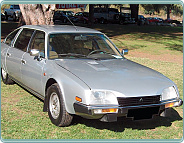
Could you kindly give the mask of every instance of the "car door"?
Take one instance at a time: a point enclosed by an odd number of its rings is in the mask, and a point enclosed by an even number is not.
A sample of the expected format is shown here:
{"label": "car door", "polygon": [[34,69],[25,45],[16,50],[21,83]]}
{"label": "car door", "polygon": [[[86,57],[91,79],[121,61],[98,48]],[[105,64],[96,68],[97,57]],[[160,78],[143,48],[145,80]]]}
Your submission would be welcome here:
{"label": "car door", "polygon": [[35,30],[29,29],[25,29],[27,28],[23,29],[15,40],[15,42],[16,43],[12,44],[11,48],[8,49],[7,54],[7,58],[6,56],[7,61],[6,64],[8,73],[16,80],[19,82],[22,82],[21,69],[21,65],[22,65],[24,61],[22,59],[23,54],[26,52],[28,44],[32,35],[34,31]]}
{"label": "car door", "polygon": [[1,44],[1,68],[2,68],[6,71],[8,72],[7,69],[6,65],[7,57],[11,56],[8,54],[9,47],[10,49],[16,36],[20,29],[17,29],[15,30],[9,34]]}
{"label": "car door", "polygon": [[[39,94],[43,95],[42,89],[43,87],[42,81],[43,73],[43,67],[45,63],[45,32],[41,31],[35,31],[35,32],[29,45],[28,52],[25,53],[22,58],[25,62],[26,63],[22,64],[21,70],[23,83],[32,90]],[[36,49],[40,51],[40,57],[31,56],[30,53],[31,49]]]}

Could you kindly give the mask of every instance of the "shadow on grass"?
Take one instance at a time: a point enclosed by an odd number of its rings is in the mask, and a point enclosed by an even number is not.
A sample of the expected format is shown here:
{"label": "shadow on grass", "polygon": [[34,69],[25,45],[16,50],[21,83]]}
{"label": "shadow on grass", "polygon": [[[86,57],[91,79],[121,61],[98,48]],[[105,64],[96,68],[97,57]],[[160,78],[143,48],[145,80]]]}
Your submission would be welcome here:
{"label": "shadow on grass", "polygon": [[146,120],[142,120],[134,121],[130,119],[123,118],[122,116],[120,119],[119,117],[117,122],[112,122],[108,123],[106,122],[102,122],[98,120],[95,120],[85,119],[81,117],[77,116],[75,116],[73,122],[73,126],[77,125],[78,124],[83,124],[89,127],[95,128],[98,129],[105,129],[110,130],[116,132],[122,132],[127,128],[142,130],[149,129],[154,129],[157,127],[163,126],[167,127],[171,126],[173,121],[178,121],[182,120],[182,119],[178,113],[177,111],[172,108],[170,110],[169,117],[166,117],[154,116],[153,119]]}

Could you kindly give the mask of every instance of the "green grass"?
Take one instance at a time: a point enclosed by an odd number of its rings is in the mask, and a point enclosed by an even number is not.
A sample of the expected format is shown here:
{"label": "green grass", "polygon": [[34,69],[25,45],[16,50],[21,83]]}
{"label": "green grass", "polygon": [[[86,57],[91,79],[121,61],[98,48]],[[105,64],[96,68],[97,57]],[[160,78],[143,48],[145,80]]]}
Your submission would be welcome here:
{"label": "green grass", "polygon": [[[160,117],[154,117],[152,120],[136,121],[127,120],[119,117],[118,122],[110,123],[106,123],[95,120],[89,120],[75,116],[72,125],[68,127],[56,127],[51,123],[47,113],[43,112],[43,102],[38,99],[34,96],[17,85],[5,85],[1,82],[1,135],[3,139],[181,139],[183,135],[183,106],[170,110],[170,116],[166,118]],[[183,45],[182,36],[182,28],[174,27],[169,27],[145,26],[145,27],[122,25],[124,26],[114,25],[107,25],[107,27],[100,25],[95,25],[94,28],[105,32],[115,43],[119,48],[126,47],[132,51],[132,52],[137,51],[154,55],[162,56],[166,53],[172,57],[173,55],[182,56],[181,46]],[[130,54],[127,58],[156,70],[168,77],[176,83],[179,89],[180,96],[183,100],[183,65],[175,61],[170,62],[163,60],[154,59],[139,57],[134,57]],[[175,48],[168,48],[172,45],[176,45]]]}

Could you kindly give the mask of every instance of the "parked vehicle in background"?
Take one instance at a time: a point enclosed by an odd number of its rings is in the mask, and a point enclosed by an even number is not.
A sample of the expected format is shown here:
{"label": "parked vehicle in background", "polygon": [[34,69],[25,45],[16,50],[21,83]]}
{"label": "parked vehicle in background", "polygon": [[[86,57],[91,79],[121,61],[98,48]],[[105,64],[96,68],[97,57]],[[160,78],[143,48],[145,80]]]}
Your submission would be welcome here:
{"label": "parked vehicle in background", "polygon": [[74,16],[74,12],[72,11],[62,11],[65,15],[70,16]]}
{"label": "parked vehicle in background", "polygon": [[[82,27],[66,25],[25,25],[10,33],[1,44],[1,77],[4,84],[12,84],[16,82],[29,91],[40,98],[44,101],[43,111],[47,112],[52,123],[57,126],[67,126],[71,124],[74,114],[89,119],[98,119],[104,122],[116,122],[118,117],[126,117],[135,120],[150,119],[155,115],[165,115],[168,108],[181,106],[183,102],[180,98],[178,89],[175,83],[160,73],[149,68],[129,60],[123,56],[129,52],[125,49],[120,52],[118,49],[107,36],[99,31]],[[35,106],[33,104],[27,106]],[[9,98],[14,98],[10,96]]]}
{"label": "parked vehicle in background", "polygon": [[117,18],[118,14],[116,16],[116,20],[118,20],[119,24],[135,24],[135,18],[131,18],[131,12],[130,8],[124,7],[120,7],[119,19]]}
{"label": "parked vehicle in background", "polygon": [[88,23],[89,17],[89,13],[87,12],[79,12],[74,15],[74,16],[77,20],[77,22],[81,22],[85,24]]}
{"label": "parked vehicle in background", "polygon": [[1,14],[1,21],[4,21],[5,20],[5,16],[2,12]]}
{"label": "parked vehicle in background", "polygon": [[150,22],[146,19],[148,18],[146,18],[142,15],[138,15],[138,20],[137,24],[140,25],[148,25],[149,23]]}
{"label": "parked vehicle in background", "polygon": [[73,16],[73,12],[71,11],[58,11],[60,10],[54,12],[53,21],[56,22],[54,21],[58,20],[64,23],[67,23],[68,19],[69,18],[72,22],[76,22],[76,18]]}
{"label": "parked vehicle in background", "polygon": [[[87,12],[79,12],[75,14],[74,17],[75,17],[77,22],[81,22],[85,24],[87,24],[89,21],[89,13]],[[94,23],[97,23],[97,19],[95,17],[94,19]]]}
{"label": "parked vehicle in background", "polygon": [[5,19],[8,20],[8,16],[9,17],[13,18],[14,21],[18,21],[21,15],[20,9],[19,5],[10,5],[10,8],[8,9],[4,9]]}
{"label": "parked vehicle in background", "polygon": [[109,22],[115,22],[119,21],[119,14],[120,14],[118,10],[119,9],[111,8],[94,8],[94,16],[98,21],[99,23],[103,24]]}
{"label": "parked vehicle in background", "polygon": [[148,17],[147,19],[149,22],[149,24],[155,24],[159,23],[159,22],[158,18],[154,17]]}
{"label": "parked vehicle in background", "polygon": [[119,17],[119,24],[135,24],[135,18],[131,18],[131,14],[127,13],[121,13]]}

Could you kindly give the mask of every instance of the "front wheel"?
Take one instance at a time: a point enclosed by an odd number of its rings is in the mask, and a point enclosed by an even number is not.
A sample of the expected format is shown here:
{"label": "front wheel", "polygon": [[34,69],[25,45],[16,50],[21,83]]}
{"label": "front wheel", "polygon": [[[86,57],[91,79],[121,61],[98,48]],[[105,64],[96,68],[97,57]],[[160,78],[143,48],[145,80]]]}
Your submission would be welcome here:
{"label": "front wheel", "polygon": [[71,124],[73,117],[73,116],[69,114],[66,110],[63,98],[58,84],[56,83],[52,85],[47,89],[48,103],[48,110],[49,108],[48,113],[49,117],[52,123],[57,126],[69,126]]}
{"label": "front wheel", "polygon": [[2,68],[1,69],[1,77],[4,84],[8,85],[9,84],[13,84],[14,82],[15,81],[11,80],[7,72]]}

